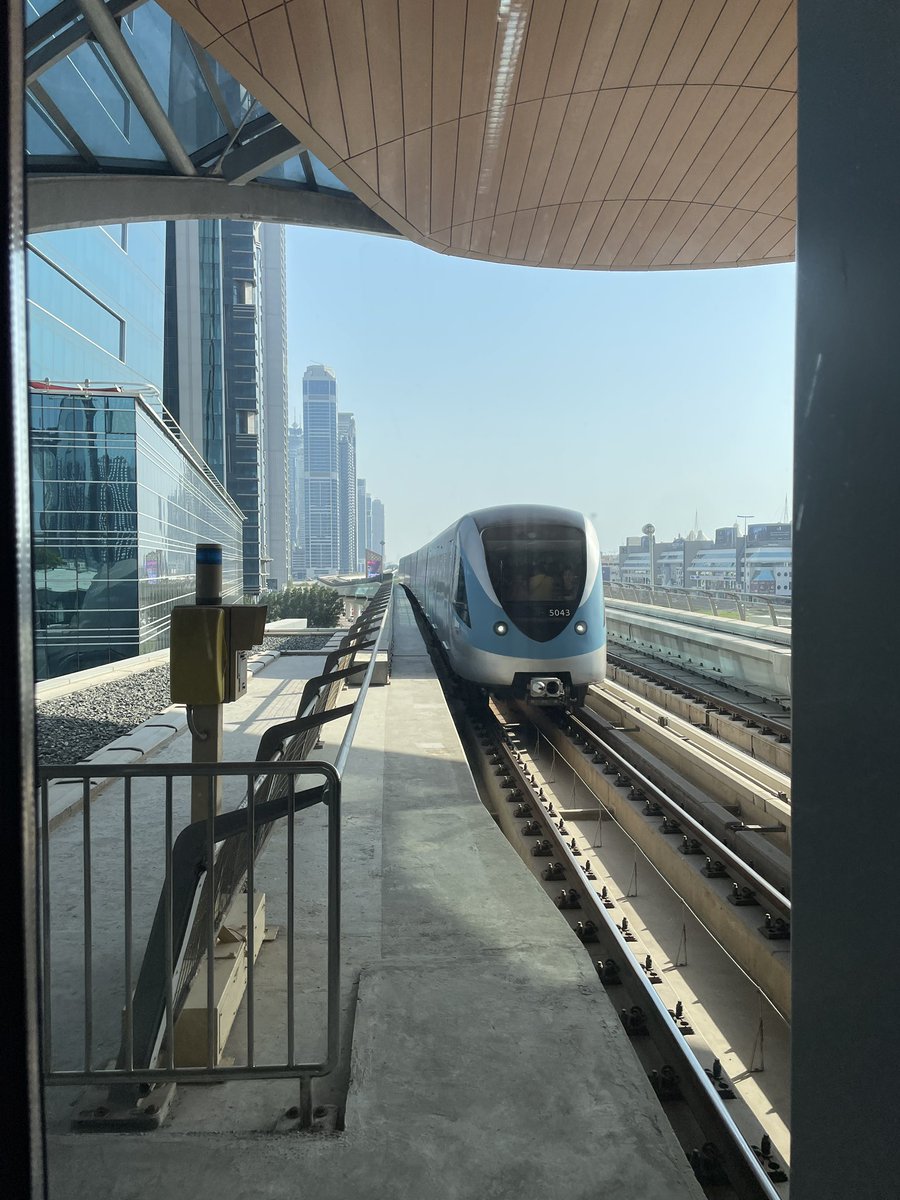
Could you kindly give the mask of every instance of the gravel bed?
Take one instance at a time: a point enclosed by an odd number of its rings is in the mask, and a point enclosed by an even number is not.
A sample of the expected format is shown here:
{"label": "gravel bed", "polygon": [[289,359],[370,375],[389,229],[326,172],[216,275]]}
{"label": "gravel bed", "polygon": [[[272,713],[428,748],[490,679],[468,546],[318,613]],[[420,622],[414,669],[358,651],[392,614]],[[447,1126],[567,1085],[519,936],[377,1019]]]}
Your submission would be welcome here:
{"label": "gravel bed", "polygon": [[[82,691],[38,702],[36,730],[38,761],[41,765],[60,763],[77,763],[170,706],[169,666],[165,664],[133,675],[93,686]],[[265,637],[261,649],[286,651],[320,649],[332,638],[332,633]]]}
{"label": "gravel bed", "polygon": [[37,738],[38,760],[41,765],[56,763],[76,763],[170,706],[169,665],[162,665],[124,678],[110,681],[69,695],[38,702],[37,708]]}
{"label": "gravel bed", "polygon": [[263,650],[281,650],[287,652],[301,650],[314,650],[321,649],[331,640],[333,633],[329,632],[322,634],[318,633],[310,634],[274,635],[267,635],[262,644]]}

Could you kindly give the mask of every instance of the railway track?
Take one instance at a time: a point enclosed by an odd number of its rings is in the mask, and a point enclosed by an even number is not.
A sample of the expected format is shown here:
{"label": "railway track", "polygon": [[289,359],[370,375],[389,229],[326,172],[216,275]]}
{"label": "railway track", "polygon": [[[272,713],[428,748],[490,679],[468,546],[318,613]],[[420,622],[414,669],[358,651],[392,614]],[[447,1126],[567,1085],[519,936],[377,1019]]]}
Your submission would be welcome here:
{"label": "railway track", "polygon": [[787,773],[790,769],[791,720],[789,711],[782,705],[753,696],[723,683],[711,683],[706,677],[693,674],[686,668],[667,665],[645,653],[621,653],[608,653],[609,678],[639,692],[665,708],[673,708],[714,734]]}
{"label": "railway track", "polygon": [[533,740],[518,712],[493,707],[474,712],[458,700],[453,706],[475,775],[499,825],[539,879],[594,962],[599,976],[703,1188],[710,1197],[787,1197],[787,1174],[765,1131],[740,1098],[702,1034],[690,1022],[688,1008],[668,981],[661,964],[656,968],[647,934],[628,919],[614,889],[605,884],[589,838],[579,835],[584,826],[584,812],[564,806],[537,768],[527,744]]}

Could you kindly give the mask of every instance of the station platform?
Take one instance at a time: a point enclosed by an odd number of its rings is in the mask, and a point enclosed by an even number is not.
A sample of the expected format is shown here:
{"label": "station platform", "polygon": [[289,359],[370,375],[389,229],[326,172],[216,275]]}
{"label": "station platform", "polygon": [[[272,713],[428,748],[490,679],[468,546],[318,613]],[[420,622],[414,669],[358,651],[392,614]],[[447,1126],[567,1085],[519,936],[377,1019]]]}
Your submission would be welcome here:
{"label": "station platform", "polygon": [[[626,1200],[679,1200],[703,1195],[583,948],[483,807],[408,602],[395,596],[393,670],[389,685],[370,688],[344,777],[342,836],[342,1057],[339,1070],[315,1085],[314,1104],[341,1104],[345,1127],[335,1135],[277,1131],[286,1108],[298,1102],[293,1079],[181,1085],[164,1127],[148,1134],[67,1132],[75,1096],[69,1088],[48,1090],[50,1200],[79,1200],[86,1195],[123,1200],[188,1189],[193,1200],[257,1200],[313,1194],[320,1200],[366,1197],[563,1197],[573,1200],[607,1194]],[[298,818],[296,972],[299,1053],[316,1049],[322,1000],[321,917],[325,850],[324,819],[311,810]],[[305,679],[317,673],[321,659],[282,656],[253,678],[247,696],[226,710],[226,756],[238,760],[252,759],[262,729],[294,712]],[[284,1001],[284,938],[264,944],[257,962],[257,1058],[277,1052]],[[284,831],[277,832],[261,854],[255,878],[273,931],[285,914]],[[81,948],[75,939],[55,957],[55,1010],[72,1005],[72,1047],[59,1053],[75,1057],[80,1010],[67,973],[76,975]],[[111,890],[117,874],[117,789],[109,788],[92,806],[93,828],[103,832]],[[52,831],[51,854],[71,873],[65,896],[77,897],[78,820],[72,819]],[[99,1046],[114,1046],[119,1008],[112,1002],[95,1016]],[[115,981],[115,904],[103,916],[109,927],[107,972]],[[158,752],[173,761],[189,759],[188,739],[180,734]],[[336,721],[323,732],[325,758],[335,755],[344,724]],[[242,1011],[226,1052],[242,1060]],[[147,822],[135,828],[135,839],[147,838],[148,862],[155,829]]]}

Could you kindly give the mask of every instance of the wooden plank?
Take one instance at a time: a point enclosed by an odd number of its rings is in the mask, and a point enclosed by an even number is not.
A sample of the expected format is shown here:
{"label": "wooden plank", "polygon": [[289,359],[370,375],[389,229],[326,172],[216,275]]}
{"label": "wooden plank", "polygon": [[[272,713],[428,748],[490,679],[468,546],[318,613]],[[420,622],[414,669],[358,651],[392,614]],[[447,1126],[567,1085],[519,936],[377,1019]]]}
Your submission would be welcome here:
{"label": "wooden plank", "polygon": [[751,15],[719,73],[716,81],[722,83],[743,84],[768,44],[779,24],[790,6],[790,0],[782,0],[779,5],[770,0],[769,3],[759,4]]}
{"label": "wooden plank", "polygon": [[627,150],[653,92],[651,88],[626,89],[622,102],[604,145],[591,180],[584,194],[585,200],[603,200],[607,198],[610,184]]}
{"label": "wooden plank", "polygon": [[294,109],[304,117],[308,117],[308,109],[294,48],[291,30],[285,8],[280,8],[259,16],[253,21],[252,31],[260,63],[260,72]]}
{"label": "wooden plank", "polygon": [[475,204],[484,135],[484,114],[476,114],[460,120],[457,144],[455,178],[453,192],[453,224],[470,223],[475,215]]}
{"label": "wooden plank", "polygon": [[543,190],[540,199],[540,204],[557,204],[561,201],[579,150],[585,136],[588,122],[595,105],[596,97],[595,93],[579,93],[568,96],[566,111],[553,153]]}
{"label": "wooden plank", "polygon": [[398,10],[396,0],[363,0],[363,12],[368,52],[369,67],[373,96],[376,137],[379,144],[395,141],[401,138],[404,132],[400,64],[400,52]]}
{"label": "wooden plank", "polygon": [[620,28],[628,7],[628,0],[610,0],[597,5],[577,73],[574,86],[574,91],[595,91],[601,87]]}
{"label": "wooden plank", "polygon": [[574,88],[576,76],[586,49],[588,36],[597,6],[590,3],[567,3],[564,8],[546,84],[546,96],[570,94]]}
{"label": "wooden plank", "polygon": [[323,0],[292,0],[286,7],[309,112],[309,121],[318,135],[325,140],[341,161],[349,157],[340,94],[334,69],[331,45]]}
{"label": "wooden plank", "polygon": [[631,79],[649,33],[660,7],[660,0],[644,0],[644,3],[630,3],[626,11],[603,79],[603,88],[627,87],[631,83]]}
{"label": "wooden plank", "polygon": [[692,69],[688,76],[688,83],[712,83],[717,81],[717,76],[731,53],[743,29],[757,5],[758,0],[727,0],[699,53]]}
{"label": "wooden plank", "polygon": [[797,46],[797,21],[795,4],[790,3],[780,22],[743,82],[747,86],[772,86]]}
{"label": "wooden plank", "polygon": [[456,166],[458,122],[454,121],[434,127],[431,132],[432,143],[431,150],[431,207],[430,228],[440,230],[449,229],[452,223],[453,199]]}
{"label": "wooden plank", "polygon": [[639,57],[630,81],[632,86],[653,85],[661,82],[660,77],[670,54],[674,48],[683,25],[692,6],[692,0],[663,0]]}
{"label": "wooden plank", "polygon": [[[247,941],[246,896],[240,895],[235,899],[227,915],[215,949],[213,969],[213,1021],[216,1032],[216,1066],[220,1062],[237,1013],[246,992],[247,982]],[[197,971],[183,1008],[175,1024],[175,1062],[178,1067],[208,1066],[207,959],[203,960]],[[254,963],[265,939],[265,894],[257,893],[254,898],[253,924],[254,938]]]}
{"label": "wooden plank", "polygon": [[517,102],[543,98],[546,93],[546,86],[563,10],[563,4],[542,4],[532,5],[516,94]]}
{"label": "wooden plank", "polygon": [[556,147],[568,104],[568,97],[553,97],[542,101],[517,207],[524,208],[538,208],[547,181],[549,168]]}
{"label": "wooden plank", "polygon": [[[659,83],[686,83],[695,65],[701,50],[719,18],[725,4],[725,0],[694,0],[694,3],[677,37],[659,78]],[[699,83],[712,81],[699,79]]]}
{"label": "wooden plank", "polygon": [[365,26],[361,7],[342,4],[327,0],[327,15],[338,83],[343,108],[350,156],[358,154],[375,147],[375,127],[371,85],[369,76]]}
{"label": "wooden plank", "polygon": [[400,24],[400,37],[404,128],[406,136],[431,126],[432,120],[432,0],[399,0]]}

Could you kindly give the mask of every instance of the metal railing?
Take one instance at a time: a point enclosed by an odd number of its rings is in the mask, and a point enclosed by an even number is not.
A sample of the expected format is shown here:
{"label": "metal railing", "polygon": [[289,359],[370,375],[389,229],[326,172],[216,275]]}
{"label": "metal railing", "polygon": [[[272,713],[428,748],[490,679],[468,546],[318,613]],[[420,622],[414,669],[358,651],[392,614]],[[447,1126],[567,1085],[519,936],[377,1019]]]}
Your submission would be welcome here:
{"label": "metal railing", "polygon": [[789,626],[791,622],[791,598],[721,589],[689,589],[642,584],[604,583],[604,594],[607,599],[627,600],[702,614],[742,620],[770,623],[774,626]]}
{"label": "metal railing", "polygon": [[[322,674],[306,682],[295,718],[267,729],[254,762],[199,764],[103,764],[104,779],[122,780],[122,917],[115,931],[122,944],[122,1029],[118,1055],[106,1065],[97,1064],[98,1040],[95,1035],[94,902],[96,894],[90,787],[98,775],[97,764],[56,765],[40,769],[40,885],[44,1079],[49,1085],[109,1085],[109,1105],[123,1111],[132,1108],[147,1085],[245,1077],[295,1077],[301,1082],[300,1122],[309,1124],[312,1078],[330,1073],[340,1054],[340,822],[342,778],[366,696],[390,622],[391,584],[386,584],[326,661]],[[82,780],[80,929],[81,963],[80,1064],[61,1066],[54,1057],[54,951],[53,878],[48,789],[52,779]],[[296,865],[295,838],[296,814],[321,804],[327,812],[327,938],[325,1056],[314,1061],[297,1061],[294,990]],[[256,995],[254,914],[257,859],[278,821],[287,821],[286,1003],[284,1021],[284,1060],[259,1062],[256,1044]],[[246,978],[245,1009],[246,1063],[220,1066],[215,1011],[215,947],[225,918],[246,881]],[[134,854],[134,816],[137,799],[146,814],[148,781],[157,781],[156,826],[163,828],[162,883],[137,978],[135,972],[135,870],[150,874],[146,861],[136,868]],[[176,1067],[176,1027],[192,984],[206,959],[206,1064]],[[175,835],[176,815],[195,776],[209,779],[206,819],[187,824]],[[333,763],[304,760],[316,744],[323,723],[343,716],[351,717]],[[364,674],[354,705],[335,705],[344,681],[353,674]],[[216,779],[231,790],[232,808],[215,812]],[[368,664],[355,662],[359,651],[370,651]],[[298,786],[299,777],[319,777],[320,782]],[[104,894],[106,925],[113,898]],[[108,845],[114,834],[106,823],[102,836]],[[135,797],[136,779],[145,793]]]}

